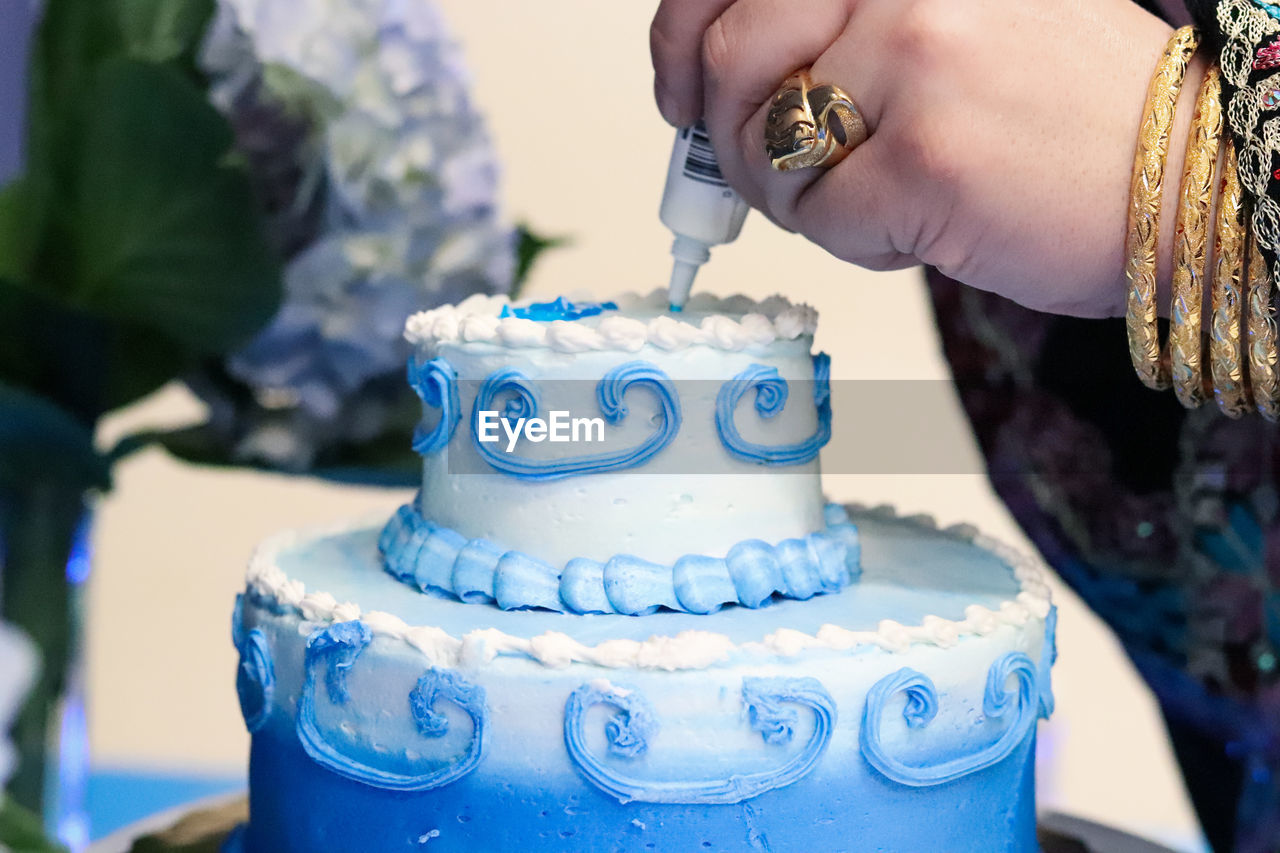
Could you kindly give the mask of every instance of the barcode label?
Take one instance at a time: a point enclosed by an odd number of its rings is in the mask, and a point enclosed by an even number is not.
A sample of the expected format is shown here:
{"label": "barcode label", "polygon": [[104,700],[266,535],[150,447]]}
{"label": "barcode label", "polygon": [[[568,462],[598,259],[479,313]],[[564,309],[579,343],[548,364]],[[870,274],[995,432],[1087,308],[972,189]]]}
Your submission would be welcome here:
{"label": "barcode label", "polygon": [[689,147],[682,174],[691,179],[721,187],[728,187],[716,160],[709,136],[702,121],[685,130],[689,141]]}

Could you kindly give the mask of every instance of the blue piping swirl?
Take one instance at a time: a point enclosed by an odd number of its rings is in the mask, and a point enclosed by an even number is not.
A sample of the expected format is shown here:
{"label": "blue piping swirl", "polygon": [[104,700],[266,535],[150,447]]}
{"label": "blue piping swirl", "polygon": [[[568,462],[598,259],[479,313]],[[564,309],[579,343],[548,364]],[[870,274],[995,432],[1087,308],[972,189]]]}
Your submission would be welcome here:
{"label": "blue piping swirl", "polygon": [[[939,695],[932,680],[918,671],[905,667],[879,680],[867,696],[860,733],[862,751],[867,761],[884,776],[903,785],[921,787],[943,784],[994,765],[1008,756],[1032,732],[1040,710],[1039,680],[1035,664],[1023,652],[1010,652],[997,659],[989,671],[984,695],[983,710],[988,719],[1001,719],[1012,714],[1011,721],[995,741],[966,755],[929,762],[909,764],[891,755],[882,743],[881,724],[886,707],[895,696],[903,694],[906,699],[902,714],[909,729],[920,729],[928,725],[937,715]],[[1016,678],[1016,687],[1010,691],[1007,682]]]}
{"label": "blue piping swirl", "polygon": [[305,679],[297,709],[297,735],[305,751],[318,764],[346,778],[377,788],[398,791],[423,791],[449,784],[472,772],[483,759],[488,743],[488,717],[484,689],[467,681],[455,671],[431,668],[420,678],[408,697],[409,712],[420,734],[426,738],[439,739],[448,733],[449,720],[435,708],[440,701],[448,701],[462,709],[472,720],[472,733],[467,749],[458,757],[426,757],[422,763],[428,768],[419,773],[405,773],[380,768],[349,753],[366,752],[361,758],[380,759],[379,753],[354,747],[343,748],[334,742],[339,733],[322,731],[316,720],[318,680],[322,673],[329,701],[336,705],[346,705],[351,698],[347,688],[347,674],[373,637],[366,623],[356,620],[331,625],[314,632],[308,640],[305,655]]}
{"label": "blue piping swirl", "polygon": [[444,358],[435,358],[421,364],[416,358],[410,358],[408,365],[408,381],[424,405],[440,409],[440,417],[435,427],[427,432],[421,423],[415,428],[412,445],[413,450],[420,454],[429,454],[443,449],[450,441],[461,419],[461,409],[456,371]]}
{"label": "blue piping swirl", "polygon": [[506,404],[502,417],[507,420],[535,417],[540,408],[538,391],[527,375],[515,368],[502,368],[484,379],[475,399],[471,424],[474,444],[480,456],[496,470],[518,478],[533,481],[544,481],[635,467],[645,463],[671,443],[680,429],[682,417],[678,395],[669,377],[652,363],[637,360],[622,364],[608,371],[596,386],[597,404],[607,423],[618,424],[629,414],[623,398],[634,387],[646,390],[653,394],[660,407],[660,422],[655,433],[632,449],[573,458],[538,460],[520,457],[494,449],[480,439],[480,412],[495,411],[495,399],[504,393],[513,395]]}
{"label": "blue piping swirl", "polygon": [[773,418],[785,408],[789,395],[789,386],[774,367],[753,364],[723,385],[717,396],[715,420],[722,443],[731,454],[747,461],[766,465],[797,465],[813,460],[830,439],[832,414],[830,399],[830,358],[824,352],[813,356],[814,370],[814,401],[817,408],[818,425],[815,434],[804,441],[783,445],[770,446],[749,441],[742,436],[735,423],[735,411],[740,401],[751,391],[755,391],[754,407],[761,418]]}
{"label": "blue piping swirl", "polygon": [[570,321],[598,315],[607,310],[617,310],[617,304],[611,301],[598,303],[586,302],[573,302],[562,296],[550,302],[532,303],[527,306],[517,306],[505,305],[499,314],[499,318],[513,317],[545,322],[561,320]]}
{"label": "blue piping swirl", "polygon": [[246,634],[238,645],[240,656],[236,681],[236,688],[240,706],[247,730],[251,734],[256,733],[266,723],[272,708],[275,685],[275,672],[269,643],[265,634],[260,628],[254,628]]}
{"label": "blue piping swirl", "polygon": [[732,547],[724,558],[686,554],[667,566],[622,553],[602,563],[585,558],[574,558],[557,567],[516,550],[507,550],[484,539],[467,540],[455,531],[426,520],[418,510],[416,500],[399,508],[381,532],[378,545],[384,569],[399,580],[425,591],[449,594],[467,603],[496,603],[503,609],[540,608],[557,612],[644,615],[660,608],[695,613],[711,613],[730,603],[755,608],[767,605],[775,596],[798,599],[839,591],[861,575],[859,534],[842,506],[830,505],[826,508],[824,530],[773,545],[749,539]]}
{"label": "blue piping swirl", "polygon": [[[827,691],[815,678],[745,678],[741,688],[748,724],[770,746],[784,747],[792,742],[800,717],[797,707],[811,711],[814,721],[812,732],[801,749],[775,769],[730,775],[726,778],[701,781],[644,779],[627,771],[626,764],[645,754],[660,725],[650,703],[635,690],[603,689],[595,684],[585,684],[570,694],[565,707],[564,739],[570,758],[587,780],[623,803],[633,802],[680,804],[728,804],[746,801],[766,792],[795,783],[809,774],[820,760],[831,740],[836,719],[836,705]],[[606,722],[605,732],[612,761],[596,756],[588,746],[583,730],[587,711],[597,705],[608,705],[617,711]]]}

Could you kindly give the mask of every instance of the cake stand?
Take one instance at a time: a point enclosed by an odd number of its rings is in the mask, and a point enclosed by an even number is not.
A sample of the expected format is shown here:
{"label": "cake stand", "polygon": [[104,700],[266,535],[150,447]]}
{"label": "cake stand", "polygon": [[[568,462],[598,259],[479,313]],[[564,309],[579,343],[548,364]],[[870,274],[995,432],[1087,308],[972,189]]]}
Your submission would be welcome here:
{"label": "cake stand", "polygon": [[[243,794],[217,798],[158,815],[92,845],[88,853],[218,853],[222,843],[233,829],[248,817],[248,804]],[[1042,853],[1174,853],[1167,848],[1092,822],[1050,812],[1041,817],[1039,836]]]}

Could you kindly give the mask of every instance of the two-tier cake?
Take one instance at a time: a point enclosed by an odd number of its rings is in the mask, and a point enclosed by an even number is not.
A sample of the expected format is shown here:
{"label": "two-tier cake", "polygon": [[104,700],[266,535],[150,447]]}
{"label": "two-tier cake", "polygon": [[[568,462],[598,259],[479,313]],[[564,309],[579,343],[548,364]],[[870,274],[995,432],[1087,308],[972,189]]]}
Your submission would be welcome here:
{"label": "two-tier cake", "polygon": [[[833,435],[827,358],[811,354],[814,313],[786,302],[695,297],[679,315],[657,294],[602,303],[511,303],[482,296],[410,318],[406,333],[418,348],[408,374],[425,407],[413,448],[423,456],[422,490],[389,521],[277,536],[255,554],[234,620],[239,696],[252,741],[249,821],[234,842],[245,853],[407,853],[411,851],[774,851],[1035,851],[1033,760],[1036,720],[1050,713],[1054,612],[1038,567],[967,529],[938,530],[924,521],[823,504],[817,452]],[[858,412],[844,412],[836,440],[856,441]]]}

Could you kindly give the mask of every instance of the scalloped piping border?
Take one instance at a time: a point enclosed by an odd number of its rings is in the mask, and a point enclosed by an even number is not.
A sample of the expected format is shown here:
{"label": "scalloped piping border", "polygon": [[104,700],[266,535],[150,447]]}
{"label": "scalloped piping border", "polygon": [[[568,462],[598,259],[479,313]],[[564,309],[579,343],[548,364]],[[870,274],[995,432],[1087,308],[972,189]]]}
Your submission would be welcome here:
{"label": "scalloped piping border", "polygon": [[[432,666],[449,667],[485,664],[500,656],[522,656],[554,669],[580,662],[611,669],[698,670],[728,661],[734,652],[791,658],[809,650],[846,651],[865,646],[899,654],[920,643],[948,649],[966,636],[985,636],[1006,625],[1020,627],[1033,619],[1046,620],[1050,609],[1050,591],[1040,562],[962,523],[941,531],[990,552],[1007,564],[1022,589],[995,610],[976,604],[966,608],[964,620],[955,621],[927,615],[918,626],[905,626],[893,620],[882,620],[874,631],[856,631],[829,624],[812,634],[782,627],[759,641],[737,644],[721,633],[692,630],[669,636],[656,635],[644,641],[617,638],[590,647],[558,631],[527,638],[516,637],[493,628],[473,630],[458,638],[434,626],[411,626],[392,614],[379,611],[364,612],[353,602],[339,602],[327,592],[308,592],[300,580],[289,578],[275,562],[277,554],[304,539],[341,534],[376,524],[365,521],[283,532],[263,542],[251,558],[245,584],[253,600],[270,602],[301,615],[300,633],[304,635],[331,623],[361,619],[376,636],[401,640],[422,653]],[[937,531],[936,522],[928,515],[899,516],[890,505],[870,509],[851,503],[845,507],[852,513],[914,524]]]}
{"label": "scalloped piping border", "polygon": [[[406,322],[404,336],[411,343],[433,354],[443,343],[489,343],[514,348],[543,348],[561,352],[606,351],[636,352],[647,345],[668,351],[703,345],[732,352],[813,335],[818,315],[811,306],[794,304],[779,295],[759,303],[744,296],[718,298],[703,294],[693,296],[685,308],[690,313],[711,313],[697,325],[672,314],[662,314],[647,321],[608,313],[589,326],[576,321],[539,321],[514,317],[499,318],[502,308],[511,304],[507,297],[476,294],[455,305],[447,305],[412,315]],[[615,300],[622,312],[634,307],[666,307],[666,291],[656,290],[647,295],[625,294]],[[729,313],[742,315],[735,320]]]}

